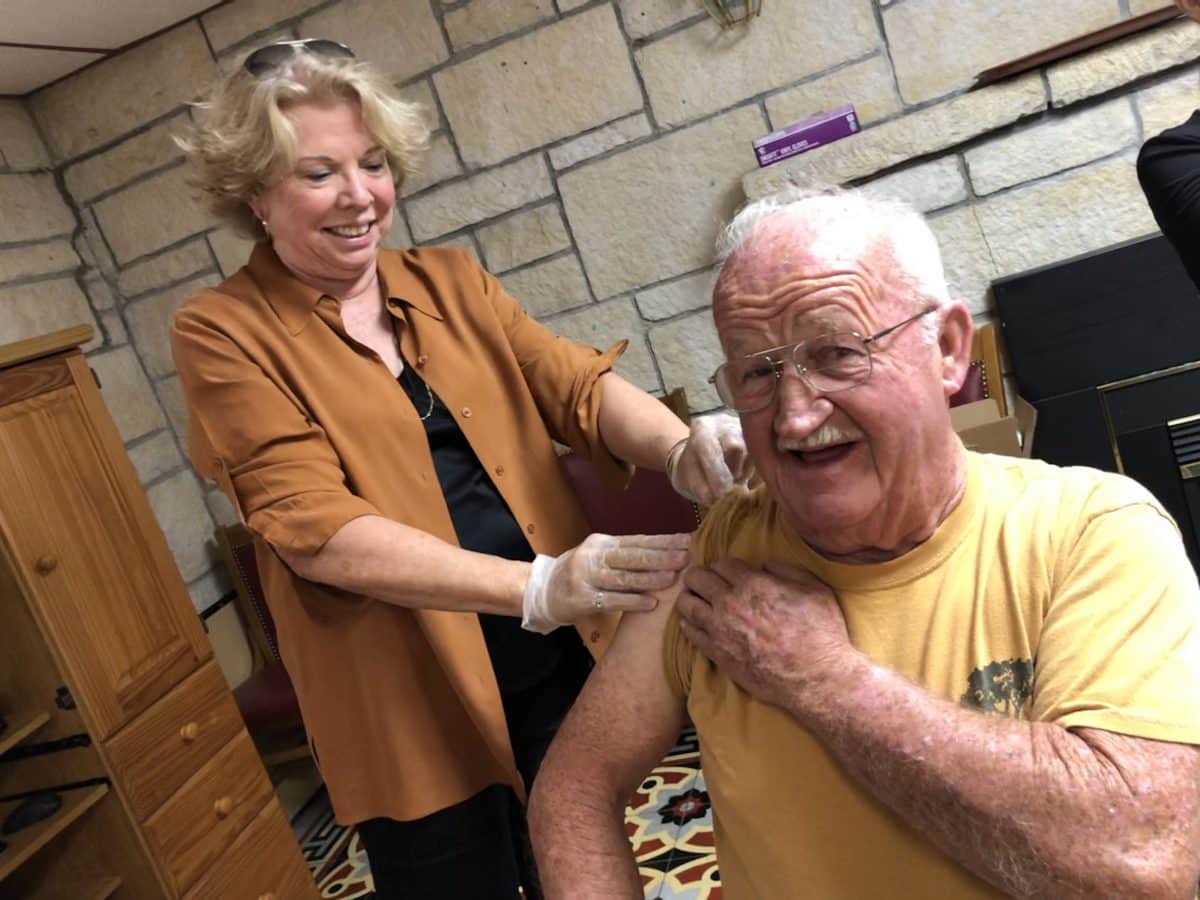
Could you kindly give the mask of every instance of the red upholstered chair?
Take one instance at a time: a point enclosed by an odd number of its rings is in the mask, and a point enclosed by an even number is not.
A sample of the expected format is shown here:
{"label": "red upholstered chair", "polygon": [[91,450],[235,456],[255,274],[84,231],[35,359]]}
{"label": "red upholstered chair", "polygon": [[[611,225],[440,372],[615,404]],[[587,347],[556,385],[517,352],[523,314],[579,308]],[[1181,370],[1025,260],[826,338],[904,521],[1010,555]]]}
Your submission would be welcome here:
{"label": "red upholstered chair", "polygon": [[[664,473],[638,469],[624,492],[614,492],[603,485],[588,462],[572,453],[567,453],[559,458],[566,477],[579,501],[591,532],[615,535],[691,533],[699,526],[700,514],[696,506],[675,492]],[[684,388],[676,388],[661,399],[684,423],[689,420],[689,412]]]}
{"label": "red upholstered chair", "polygon": [[953,407],[991,397],[995,399],[1001,416],[1007,415],[1007,405],[1002,382],[997,334],[995,323],[988,323],[975,330],[972,346],[970,366],[967,376],[961,389],[950,398],[949,405]]}
{"label": "red upholstered chair", "polygon": [[267,607],[256,563],[252,533],[241,524],[217,529],[216,540],[235,583],[238,610],[251,642],[253,669],[249,678],[234,690],[234,698],[267,768],[307,758],[310,752],[293,686],[279,656],[273,619]]}
{"label": "red upholstered chair", "polygon": [[569,453],[560,458],[566,477],[579,501],[591,532],[615,535],[691,533],[699,526],[700,516],[696,506],[676,493],[663,473],[639,469],[624,492],[614,492],[602,484],[587,461]]}

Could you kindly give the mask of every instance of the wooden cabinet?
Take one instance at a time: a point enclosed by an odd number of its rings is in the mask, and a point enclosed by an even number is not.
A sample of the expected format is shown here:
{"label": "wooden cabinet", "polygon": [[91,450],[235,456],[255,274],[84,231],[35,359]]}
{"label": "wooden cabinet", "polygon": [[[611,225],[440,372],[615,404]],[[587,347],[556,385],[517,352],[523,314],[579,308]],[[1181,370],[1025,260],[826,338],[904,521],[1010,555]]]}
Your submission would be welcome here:
{"label": "wooden cabinet", "polygon": [[9,721],[0,738],[0,818],[31,791],[53,788],[64,800],[56,815],[9,837],[0,854],[0,899],[51,897],[146,900],[191,898],[316,900],[316,889],[237,711],[167,547],[78,344],[91,338],[87,327],[0,348],[0,681],[0,709]]}

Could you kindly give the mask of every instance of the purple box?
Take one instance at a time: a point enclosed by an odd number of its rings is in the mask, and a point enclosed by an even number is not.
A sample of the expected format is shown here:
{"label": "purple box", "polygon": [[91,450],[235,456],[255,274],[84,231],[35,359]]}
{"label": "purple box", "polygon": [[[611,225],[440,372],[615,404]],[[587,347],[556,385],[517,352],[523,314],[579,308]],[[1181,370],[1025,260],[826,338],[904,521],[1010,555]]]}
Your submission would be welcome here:
{"label": "purple box", "polygon": [[773,132],[753,141],[753,146],[760,168],[842,138],[859,131],[860,127],[852,105],[845,105],[832,110],[823,112],[791,124],[784,128]]}

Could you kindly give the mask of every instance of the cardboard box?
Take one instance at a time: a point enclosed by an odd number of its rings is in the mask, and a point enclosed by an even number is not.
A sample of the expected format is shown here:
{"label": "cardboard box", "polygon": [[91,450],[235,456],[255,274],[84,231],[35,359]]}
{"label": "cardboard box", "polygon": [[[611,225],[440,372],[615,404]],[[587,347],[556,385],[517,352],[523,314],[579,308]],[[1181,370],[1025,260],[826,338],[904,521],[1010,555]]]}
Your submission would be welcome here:
{"label": "cardboard box", "polygon": [[952,426],[969,449],[981,452],[1030,458],[1032,452],[1037,413],[1035,408],[1021,397],[1015,397],[1013,414],[1000,416],[999,406],[993,397],[950,408]]}
{"label": "cardboard box", "polygon": [[860,127],[852,105],[845,105],[827,112],[823,112],[789,125],[753,141],[753,147],[759,166],[763,167],[857,132]]}

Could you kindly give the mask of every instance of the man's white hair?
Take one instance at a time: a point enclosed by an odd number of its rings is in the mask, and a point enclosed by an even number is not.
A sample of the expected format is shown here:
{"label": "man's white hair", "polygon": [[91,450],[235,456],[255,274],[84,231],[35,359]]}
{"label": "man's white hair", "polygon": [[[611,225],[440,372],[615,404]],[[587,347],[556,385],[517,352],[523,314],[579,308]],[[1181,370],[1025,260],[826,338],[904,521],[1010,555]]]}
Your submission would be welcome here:
{"label": "man's white hair", "polygon": [[[766,220],[778,217],[812,236],[806,243],[807,251],[832,259],[864,259],[882,243],[887,247],[899,270],[886,273],[891,282],[897,282],[910,293],[915,312],[928,305],[943,306],[951,302],[937,240],[922,215],[906,202],[873,196],[861,190],[827,189],[823,190],[789,187],[745,205],[723,230],[717,241],[717,259],[722,270],[731,258],[753,243],[756,233]],[[937,338],[938,326],[937,317],[925,317],[921,322],[926,340],[931,342]]]}

